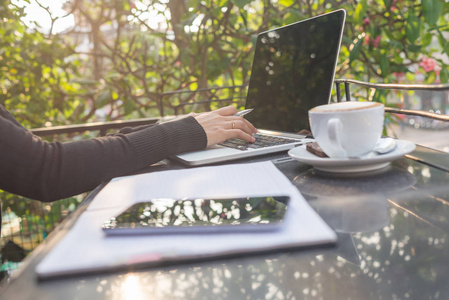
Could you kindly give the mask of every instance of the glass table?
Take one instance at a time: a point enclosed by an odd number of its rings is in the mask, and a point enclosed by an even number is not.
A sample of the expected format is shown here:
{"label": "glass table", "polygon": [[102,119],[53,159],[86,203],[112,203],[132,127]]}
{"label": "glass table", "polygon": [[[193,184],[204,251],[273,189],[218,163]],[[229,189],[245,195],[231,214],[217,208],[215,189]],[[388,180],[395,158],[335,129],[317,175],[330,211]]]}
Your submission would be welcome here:
{"label": "glass table", "polygon": [[[418,146],[414,152],[391,163],[389,167],[374,173],[341,176],[320,173],[308,165],[289,159],[285,153],[260,157],[252,160],[271,160],[301,192],[309,203],[337,233],[338,239],[336,245],[222,259],[212,259],[160,267],[118,271],[86,276],[78,276],[42,281],[38,280],[35,271],[36,265],[65,235],[101,187],[94,191],[75,212],[52,233],[44,244],[30,254],[23,267],[8,284],[1,288],[0,299],[272,299],[449,299],[449,287],[447,283],[449,276],[449,154]],[[184,168],[171,161],[168,165],[149,168],[149,172],[171,169]],[[86,256],[90,248],[86,244]]]}

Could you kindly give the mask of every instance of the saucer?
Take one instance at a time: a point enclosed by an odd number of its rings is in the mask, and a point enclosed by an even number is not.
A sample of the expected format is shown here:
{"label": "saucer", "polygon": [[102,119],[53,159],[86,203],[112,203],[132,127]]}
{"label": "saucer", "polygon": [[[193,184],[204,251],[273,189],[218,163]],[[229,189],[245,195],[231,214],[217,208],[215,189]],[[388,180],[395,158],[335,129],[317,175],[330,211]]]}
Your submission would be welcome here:
{"label": "saucer", "polygon": [[325,172],[336,173],[344,173],[365,172],[383,169],[388,166],[390,162],[403,156],[411,152],[416,148],[415,144],[407,141],[400,140],[396,140],[396,147],[393,151],[383,154],[379,154],[372,152],[359,158],[323,158],[315,155],[306,150],[306,145],[299,146],[290,150],[288,153],[294,159],[313,166],[316,170]]}

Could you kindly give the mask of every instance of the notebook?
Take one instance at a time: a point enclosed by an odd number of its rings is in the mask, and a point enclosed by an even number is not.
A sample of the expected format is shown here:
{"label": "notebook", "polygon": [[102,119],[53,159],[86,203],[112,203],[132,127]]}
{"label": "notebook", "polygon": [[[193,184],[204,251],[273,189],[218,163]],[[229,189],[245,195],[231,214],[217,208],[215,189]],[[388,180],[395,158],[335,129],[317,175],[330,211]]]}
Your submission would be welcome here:
{"label": "notebook", "polygon": [[265,146],[254,146],[239,140],[232,140],[222,144],[209,147],[204,150],[185,153],[173,157],[187,166],[195,166],[209,164],[287,150],[306,142],[305,136],[297,133],[304,129],[309,130],[308,110],[318,105],[329,103],[340,47],[346,14],[345,10],[341,9],[335,11],[261,33],[257,37],[253,62],[245,106],[254,110],[245,116],[258,130],[258,134],[263,137],[272,136],[283,139],[279,143],[276,141],[265,143]]}

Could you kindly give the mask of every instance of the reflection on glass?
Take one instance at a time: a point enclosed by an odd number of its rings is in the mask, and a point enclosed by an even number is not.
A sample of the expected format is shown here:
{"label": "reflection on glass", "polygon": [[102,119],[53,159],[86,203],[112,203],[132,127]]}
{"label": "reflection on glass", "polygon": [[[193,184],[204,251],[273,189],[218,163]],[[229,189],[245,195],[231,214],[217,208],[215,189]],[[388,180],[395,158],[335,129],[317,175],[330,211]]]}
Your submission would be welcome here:
{"label": "reflection on glass", "polygon": [[[449,252],[448,229],[439,224],[447,224],[449,196],[449,173],[431,168],[432,184],[440,186],[439,190],[427,182],[428,177],[422,176],[420,165],[409,160],[402,160],[394,163],[394,167],[401,165],[403,170],[413,170],[417,183],[408,188],[394,189],[394,182],[390,184],[393,179],[399,184],[407,182],[384,174],[386,181],[376,181],[378,193],[388,198],[388,215],[390,223],[376,231],[352,233],[352,240],[348,234],[343,235],[348,239],[346,243],[340,238],[336,248],[309,249],[250,257],[197,262],[160,268],[147,269],[123,275],[102,276],[100,281],[91,277],[81,280],[76,284],[71,284],[74,280],[57,282],[66,295],[87,295],[81,299],[90,299],[92,295],[107,299],[122,299],[121,293],[126,289],[122,286],[135,286],[139,292],[152,299],[291,299],[449,299],[449,289],[446,281],[449,276]],[[372,193],[376,191],[362,178],[357,179],[364,184],[345,186],[343,179],[333,192],[349,195],[355,193]],[[130,275],[138,277],[138,287],[126,279]],[[296,180],[306,183],[307,178],[298,176]],[[302,187],[317,191],[316,187],[302,185]],[[345,251],[346,256],[342,258],[339,251]],[[53,294],[49,294],[49,298],[58,298]],[[436,219],[429,222],[429,215]],[[435,222],[438,218],[441,223]]]}
{"label": "reflection on glass", "polygon": [[338,54],[342,25],[343,13],[337,12],[303,22],[301,22],[263,33],[258,36],[256,49],[249,86],[246,107],[257,109],[257,114],[250,114],[246,117],[257,127],[290,132],[298,132],[303,129],[309,128],[307,113],[310,108],[329,102],[335,68],[335,64]]}
{"label": "reflection on glass", "polygon": [[141,285],[140,279],[137,275],[129,274],[125,276],[124,277],[122,281],[118,296],[120,297],[117,299],[129,300],[133,300],[146,299],[147,295],[145,294],[145,290],[144,286]]}
{"label": "reflection on glass", "polygon": [[348,178],[344,177],[330,177],[321,175],[313,170],[309,170],[295,177],[294,183],[298,188],[310,201],[311,206],[315,209],[332,228],[339,232],[348,233],[377,231],[387,225],[389,221],[387,197],[411,188],[416,182],[414,176],[408,172],[397,168],[391,168],[381,173],[376,173],[369,175]]}
{"label": "reflection on glass", "polygon": [[165,227],[170,226],[181,227],[196,226],[245,225],[268,224],[282,221],[286,212],[288,197],[257,197],[222,199],[189,199],[185,200],[165,199],[154,199],[148,202],[137,203],[117,217],[112,218],[104,224],[104,228],[117,228],[156,227]]}
{"label": "reflection on glass", "polygon": [[325,174],[318,174],[315,170],[311,169],[301,174],[298,174],[293,180],[293,182],[303,194],[316,197],[331,196],[329,197],[338,196],[344,197],[351,196],[374,196],[386,198],[386,197],[409,189],[416,184],[416,179],[414,175],[407,171],[394,167],[390,167],[380,173],[374,172],[372,173],[368,172],[364,175],[359,174],[351,177],[338,174],[333,176]]}

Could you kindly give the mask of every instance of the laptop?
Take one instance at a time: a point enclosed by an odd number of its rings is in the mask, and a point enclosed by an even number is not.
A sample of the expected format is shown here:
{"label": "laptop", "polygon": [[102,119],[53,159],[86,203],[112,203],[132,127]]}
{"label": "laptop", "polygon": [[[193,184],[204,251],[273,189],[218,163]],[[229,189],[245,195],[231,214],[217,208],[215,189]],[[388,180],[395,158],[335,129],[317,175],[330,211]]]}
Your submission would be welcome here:
{"label": "laptop", "polygon": [[[210,164],[288,150],[306,142],[306,135],[296,134],[302,130],[309,130],[308,110],[316,106],[329,103],[331,95],[333,83],[343,32],[346,14],[345,10],[341,9],[332,12],[261,33],[258,35],[245,105],[247,109],[253,108],[252,112],[245,116],[258,130],[254,144],[235,139],[202,150],[180,154],[173,158],[188,166],[196,166]],[[258,142],[267,138],[269,142]]]}

